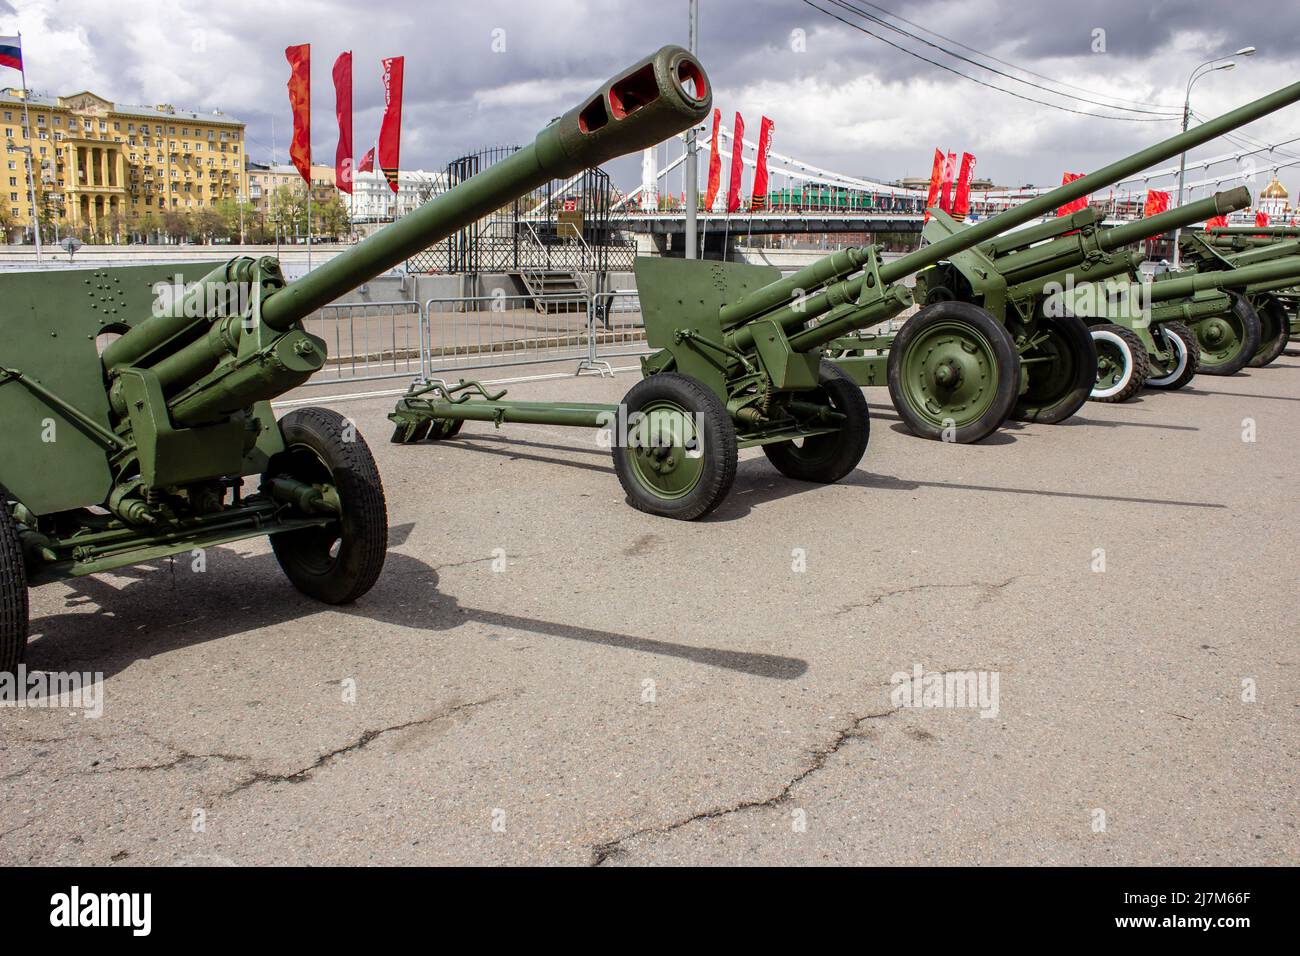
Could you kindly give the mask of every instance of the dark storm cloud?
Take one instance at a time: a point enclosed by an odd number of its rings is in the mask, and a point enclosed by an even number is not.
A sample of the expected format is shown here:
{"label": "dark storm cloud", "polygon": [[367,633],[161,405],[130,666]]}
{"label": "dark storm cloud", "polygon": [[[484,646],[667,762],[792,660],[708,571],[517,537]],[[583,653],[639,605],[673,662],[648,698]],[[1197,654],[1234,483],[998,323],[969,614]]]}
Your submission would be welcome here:
{"label": "dark storm cloud", "polygon": [[[527,142],[546,121],[576,103],[595,83],[666,42],[686,43],[686,0],[474,0],[369,0],[295,0],[277,5],[244,0],[179,0],[166,8],[149,0],[28,0],[17,22],[0,1],[0,33],[22,26],[34,86],[60,92],[88,87],[120,101],[221,109],[247,122],[253,157],[269,158],[272,140],[283,162],[288,138],[285,45],[311,41],[314,60],[313,142],[318,160],[332,161],[334,126],[330,65],[342,48],[354,51],[355,142],[361,151],[374,141],[381,113],[380,57],[406,55],[403,166],[436,169],[463,151],[490,144]],[[980,149],[980,171],[1011,183],[1058,178],[1065,164],[1083,170],[1169,133],[1170,125],[1106,122],[1039,107],[963,80],[832,19],[798,0],[701,0],[700,54],[714,82],[716,104],[726,113],[741,108],[756,127],[757,112],[770,111],[778,123],[778,150],[845,172],[891,176],[920,172],[934,146]],[[1203,110],[1225,107],[1295,78],[1300,47],[1300,5],[1116,0],[1029,3],[1024,0],[880,0],[882,6],[971,46],[1043,73],[1137,99],[1180,105],[1187,72],[1200,60],[1251,43],[1261,54],[1229,79],[1198,85],[1196,105]],[[1028,94],[1033,90],[946,57],[834,7],[831,0],[813,2],[959,70]],[[1093,52],[1093,30],[1105,30],[1105,56]],[[635,160],[618,164],[621,183],[635,176]]]}

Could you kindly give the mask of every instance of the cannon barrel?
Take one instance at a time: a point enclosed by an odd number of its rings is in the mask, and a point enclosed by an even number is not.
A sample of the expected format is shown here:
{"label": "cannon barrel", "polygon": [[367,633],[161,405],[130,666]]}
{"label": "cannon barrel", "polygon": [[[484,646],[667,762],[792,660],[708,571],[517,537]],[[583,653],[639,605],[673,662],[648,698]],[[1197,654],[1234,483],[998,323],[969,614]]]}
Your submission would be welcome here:
{"label": "cannon barrel", "polygon": [[1205,230],[1210,236],[1262,236],[1285,237],[1300,237],[1300,226],[1268,227],[1215,227]]}
{"label": "cannon barrel", "polygon": [[[1244,187],[1237,187],[1196,202],[1149,217],[1099,232],[1096,241],[1099,248],[1108,253],[1148,237],[1158,235],[1203,219],[1248,207],[1251,201],[1250,192]],[[1079,267],[1085,275],[1079,278],[1096,278],[1090,274],[1087,245],[1078,237],[1064,236],[1058,239],[995,258],[998,269],[1011,285]]]}
{"label": "cannon barrel", "polygon": [[1247,208],[1251,202],[1250,190],[1243,186],[1217,193],[1203,200],[1172,209],[1165,212],[1106,230],[1100,238],[1104,249],[1111,250],[1183,227],[1197,221]]}
{"label": "cannon barrel", "polygon": [[1272,242],[1266,245],[1253,246],[1243,250],[1221,251],[1222,258],[1234,266],[1239,267],[1300,254],[1300,238]]}
{"label": "cannon barrel", "polygon": [[670,44],[614,77],[579,105],[543,129],[531,144],[430,201],[398,221],[266,298],[262,320],[273,328],[282,330],[362,283],[399,264],[420,251],[552,179],[565,178],[613,158],[652,146],[704,120],[712,105],[711,91],[703,67],[687,50]]}
{"label": "cannon barrel", "polygon": [[264,281],[260,321],[269,328],[282,333],[322,306],[440,240],[554,178],[565,178],[615,157],[659,143],[707,117],[712,101],[710,84],[700,62],[683,48],[668,45],[618,74],[574,108],[545,127],[529,145],[436,198],[293,283],[285,286],[275,259],[235,258],[208,273],[183,297],[174,297],[168,308],[139,323],[106,348],[101,358],[108,373],[126,366],[166,364],[160,377],[166,392],[185,387],[213,368],[225,350],[209,348],[203,340],[214,317],[210,303],[214,294]]}
{"label": "cannon barrel", "polygon": [[[878,273],[882,285],[889,285],[923,269],[1056,210],[1060,206],[1119,181],[1300,100],[1300,83],[1294,83],[1048,192],[1022,204],[890,262],[881,263]],[[826,287],[790,306],[788,297],[780,298],[785,304],[773,308],[767,287],[755,290],[722,311],[724,326],[760,317],[773,320],[789,332],[833,309],[858,300],[869,275],[864,273]],[[814,348],[863,327],[859,318],[847,309],[798,334],[799,348]],[[729,333],[732,347],[744,349],[754,344],[748,327],[740,327]],[[777,280],[786,284],[787,297],[793,290],[785,280]]]}
{"label": "cannon barrel", "polygon": [[1291,257],[1228,270],[1186,274],[1172,273],[1151,283],[1149,295],[1152,302],[1162,302],[1191,296],[1198,292],[1225,289],[1238,289],[1263,283],[1272,283],[1293,279],[1300,280],[1300,257]]}

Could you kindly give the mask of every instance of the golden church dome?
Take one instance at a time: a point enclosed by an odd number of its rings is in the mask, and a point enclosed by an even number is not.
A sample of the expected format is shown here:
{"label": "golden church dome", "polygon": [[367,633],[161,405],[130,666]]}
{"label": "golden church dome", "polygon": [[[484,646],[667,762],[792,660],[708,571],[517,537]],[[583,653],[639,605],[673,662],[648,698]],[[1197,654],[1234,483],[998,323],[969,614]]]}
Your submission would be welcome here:
{"label": "golden church dome", "polygon": [[1265,199],[1288,199],[1289,193],[1276,177],[1264,188],[1260,194],[1260,198]]}

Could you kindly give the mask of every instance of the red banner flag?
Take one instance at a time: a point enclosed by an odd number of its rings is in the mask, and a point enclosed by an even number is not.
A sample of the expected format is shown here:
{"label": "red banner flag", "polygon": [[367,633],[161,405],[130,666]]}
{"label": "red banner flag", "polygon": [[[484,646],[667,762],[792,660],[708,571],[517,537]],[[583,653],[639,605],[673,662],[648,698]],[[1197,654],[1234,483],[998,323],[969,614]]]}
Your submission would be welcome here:
{"label": "red banner flag", "polygon": [[[1087,207],[1088,203],[1088,196],[1082,196],[1077,199],[1065,204],[1058,208],[1057,213],[1058,217],[1066,216],[1070,215]],[[1062,185],[1065,185],[1082,177],[1084,174],[1066,172],[1063,174]]]}
{"label": "red banner flag", "polygon": [[385,108],[382,120],[378,148],[378,160],[380,168],[394,193],[398,192],[398,181],[404,56],[382,59]]}
{"label": "red banner flag", "polygon": [[339,55],[333,67],[332,73],[336,96],[336,113],[339,129],[339,135],[335,163],[336,185],[339,190],[352,195],[353,189],[352,180],[353,174],[352,133],[352,52],[344,52]]}
{"label": "red banner flag", "polygon": [[1143,219],[1169,210],[1170,193],[1166,191],[1148,190],[1143,211]]}
{"label": "red banner flag", "polygon": [[372,147],[364,154],[357,167],[357,172],[373,172],[375,167],[376,147]]}
{"label": "red banner flag", "polygon": [[293,131],[290,153],[292,162],[310,188],[311,182],[310,92],[310,43],[286,47],[285,54],[292,71],[287,86],[293,119]]}
{"label": "red banner flag", "polygon": [[744,124],[740,113],[736,111],[732,144],[732,159],[727,206],[727,213],[736,212],[740,208],[743,167],[743,146]]}
{"label": "red banner flag", "polygon": [[760,130],[756,168],[751,195],[751,209],[757,209],[766,208],[768,196],[768,162],[774,125],[773,121],[765,116],[761,116]]}
{"label": "red banner flag", "polygon": [[1224,214],[1210,218],[1205,225],[1205,229],[1224,228],[1228,227],[1228,217]]}
{"label": "red banner flag", "polygon": [[927,197],[925,204],[924,221],[927,222],[930,217],[930,211],[935,205],[938,199],[945,161],[945,153],[936,147]]}
{"label": "red banner flag", "polygon": [[956,174],[956,152],[949,152],[946,156],[943,169],[943,175],[941,183],[939,201],[939,208],[946,212],[951,212],[952,206],[952,187],[954,178]]}
{"label": "red banner flag", "polygon": [[706,212],[711,209],[718,193],[720,186],[720,179],[721,159],[718,149],[719,130],[721,113],[716,107],[713,111],[713,125],[710,144],[709,168],[707,186],[703,207]]}
{"label": "red banner flag", "polygon": [[970,201],[971,183],[976,160],[973,154],[963,152],[953,203],[952,215],[955,219],[964,220],[970,211]]}
{"label": "red banner flag", "polygon": [[1257,212],[1255,219],[1255,226],[1261,228],[1269,226],[1270,219],[1269,215],[1264,212]]}

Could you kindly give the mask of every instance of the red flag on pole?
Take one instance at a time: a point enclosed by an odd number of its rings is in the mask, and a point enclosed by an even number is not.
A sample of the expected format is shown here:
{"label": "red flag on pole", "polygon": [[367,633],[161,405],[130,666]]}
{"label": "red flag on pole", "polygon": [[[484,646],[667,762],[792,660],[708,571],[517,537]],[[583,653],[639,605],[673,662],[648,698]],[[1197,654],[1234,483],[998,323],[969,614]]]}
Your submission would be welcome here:
{"label": "red flag on pole", "polygon": [[353,191],[352,106],[352,52],[344,52],[339,55],[333,67],[332,73],[336,96],[336,115],[339,127],[339,137],[337,146],[335,167],[337,188],[350,195]]}
{"label": "red flag on pole", "polygon": [[953,203],[952,215],[955,219],[964,220],[970,211],[970,202],[971,182],[976,160],[972,154],[963,152]]}
{"label": "red flag on pole", "polygon": [[761,119],[756,168],[751,195],[751,209],[757,209],[766,208],[768,195],[768,161],[771,145],[771,139],[774,126],[774,121],[763,115]]}
{"label": "red flag on pole", "polygon": [[1143,218],[1160,214],[1168,210],[1170,201],[1170,193],[1166,191],[1148,190],[1143,211]]}
{"label": "red flag on pole", "polygon": [[364,154],[357,167],[357,172],[373,172],[375,167],[376,147],[372,147]]}
{"label": "red flag on pole", "polygon": [[721,112],[716,107],[713,111],[713,125],[710,144],[710,151],[708,179],[703,207],[706,212],[711,209],[718,193],[720,185],[720,177],[721,159],[718,149],[719,131]]}
{"label": "red flag on pole", "polygon": [[736,111],[732,144],[732,161],[727,206],[727,213],[736,212],[740,208],[743,167],[743,146],[744,124],[740,113]]}
{"label": "red flag on pole", "polygon": [[930,209],[934,207],[938,198],[945,160],[945,153],[936,147],[927,197],[925,204],[924,221],[927,222],[930,217]]}
{"label": "red flag on pole", "polygon": [[1269,215],[1264,212],[1257,212],[1255,219],[1255,226],[1261,228],[1269,226],[1270,219]]}
{"label": "red flag on pole", "polygon": [[939,208],[946,212],[951,212],[951,194],[953,182],[956,172],[956,152],[949,152],[946,156],[943,171],[939,200]]}
{"label": "red flag on pole", "polygon": [[310,188],[311,182],[310,93],[310,43],[286,47],[285,54],[292,71],[287,86],[293,119],[293,131],[290,153],[292,162]]}
{"label": "red flag on pole", "polygon": [[398,179],[404,56],[382,59],[385,105],[378,146],[378,160],[380,168],[394,193],[398,192]]}
{"label": "red flag on pole", "polygon": [[[1057,213],[1058,217],[1066,216],[1070,215],[1087,207],[1088,203],[1088,198],[1084,196],[1065,204],[1058,208]],[[1065,185],[1078,179],[1082,178],[1083,174],[1067,172],[1063,174],[1062,185]]]}

